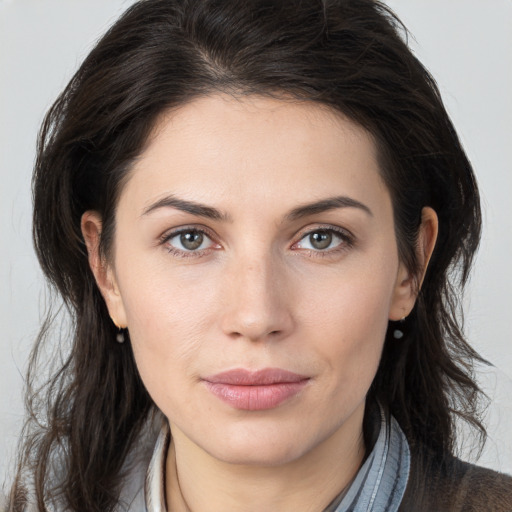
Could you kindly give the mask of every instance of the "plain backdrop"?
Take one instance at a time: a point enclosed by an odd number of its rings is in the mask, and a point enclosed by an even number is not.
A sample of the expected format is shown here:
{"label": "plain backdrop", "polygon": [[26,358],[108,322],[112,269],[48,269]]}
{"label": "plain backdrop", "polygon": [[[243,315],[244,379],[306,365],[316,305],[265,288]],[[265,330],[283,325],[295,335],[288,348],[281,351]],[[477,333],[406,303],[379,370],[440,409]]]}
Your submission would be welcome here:
{"label": "plain backdrop", "polygon": [[[473,346],[496,366],[478,377],[495,399],[489,413],[491,439],[481,459],[482,464],[512,473],[512,275],[510,260],[512,256],[512,174],[510,154],[512,143],[512,0],[388,0],[388,4],[397,12],[413,35],[409,44],[437,80],[447,107],[476,171],[482,194],[484,210],[484,236],[465,304],[467,332]],[[35,258],[31,240],[31,198],[30,183],[36,137],[43,115],[86,55],[94,42],[131,2],[120,0],[0,0],[0,483],[9,468],[23,417],[22,390],[27,358],[45,306],[44,284]]]}

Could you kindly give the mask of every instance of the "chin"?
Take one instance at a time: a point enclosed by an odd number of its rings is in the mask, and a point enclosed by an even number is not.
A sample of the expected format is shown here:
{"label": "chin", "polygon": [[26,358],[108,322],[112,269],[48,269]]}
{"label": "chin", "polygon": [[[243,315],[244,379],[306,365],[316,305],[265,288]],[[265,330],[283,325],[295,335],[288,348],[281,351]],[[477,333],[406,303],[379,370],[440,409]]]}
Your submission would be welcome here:
{"label": "chin", "polygon": [[214,450],[209,454],[217,459],[229,464],[244,466],[252,466],[269,467],[286,465],[298,459],[303,454],[303,450],[299,450],[296,444],[288,443],[288,446],[268,446],[268,441],[266,446],[261,445],[249,446],[231,446],[221,450]]}
{"label": "chin", "polygon": [[219,437],[211,436],[208,440],[208,447],[203,443],[203,449],[216,459],[226,463],[250,466],[277,466],[290,463],[298,459],[316,443],[303,439],[299,432],[281,428],[267,429],[262,428],[255,430],[227,429],[221,433]]}

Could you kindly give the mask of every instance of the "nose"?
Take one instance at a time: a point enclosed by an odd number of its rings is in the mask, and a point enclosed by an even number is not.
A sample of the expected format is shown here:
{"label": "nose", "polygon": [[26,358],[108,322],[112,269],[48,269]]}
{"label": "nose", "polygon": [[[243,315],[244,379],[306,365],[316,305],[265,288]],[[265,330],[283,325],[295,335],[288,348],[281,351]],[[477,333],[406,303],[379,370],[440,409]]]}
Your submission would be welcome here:
{"label": "nose", "polygon": [[238,338],[253,341],[265,340],[270,338],[279,339],[289,335],[293,328],[292,304],[289,299],[290,291],[286,285],[285,271],[269,258],[234,263],[226,279],[227,285],[224,296],[227,299],[222,318],[222,329],[225,334],[234,339]]}

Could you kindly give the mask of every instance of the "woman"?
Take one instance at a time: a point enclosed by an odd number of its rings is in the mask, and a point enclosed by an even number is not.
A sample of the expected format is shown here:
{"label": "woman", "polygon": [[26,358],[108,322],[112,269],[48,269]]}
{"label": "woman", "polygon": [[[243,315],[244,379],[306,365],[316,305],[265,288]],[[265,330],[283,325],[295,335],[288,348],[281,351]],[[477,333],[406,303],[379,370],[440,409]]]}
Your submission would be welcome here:
{"label": "woman", "polygon": [[464,286],[480,234],[479,198],[473,175],[432,79],[399,37],[399,20],[374,1],[274,2],[145,0],[132,7],[99,42],[47,116],[42,131],[34,179],[34,234],[41,265],[74,316],[74,334],[68,357],[45,389],[50,400],[47,417],[41,417],[34,400],[28,439],[9,507],[22,511],[28,501],[38,510],[399,510],[509,510],[512,499],[511,478],[466,464],[454,458],[456,415],[484,432],[475,411],[479,391],[471,376],[472,363],[480,358],[466,343],[456,319],[457,286]]}

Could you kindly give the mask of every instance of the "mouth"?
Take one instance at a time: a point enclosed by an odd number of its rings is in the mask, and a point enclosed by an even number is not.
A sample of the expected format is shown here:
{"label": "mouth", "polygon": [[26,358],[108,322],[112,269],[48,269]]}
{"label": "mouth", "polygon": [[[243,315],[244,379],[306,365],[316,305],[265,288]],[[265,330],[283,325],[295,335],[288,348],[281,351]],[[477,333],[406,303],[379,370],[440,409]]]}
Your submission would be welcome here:
{"label": "mouth", "polygon": [[311,378],[278,368],[268,368],[255,371],[240,369],[231,370],[210,376],[203,379],[206,387],[210,392],[222,401],[236,409],[254,411],[272,409],[289,400],[296,395],[306,386]]}

